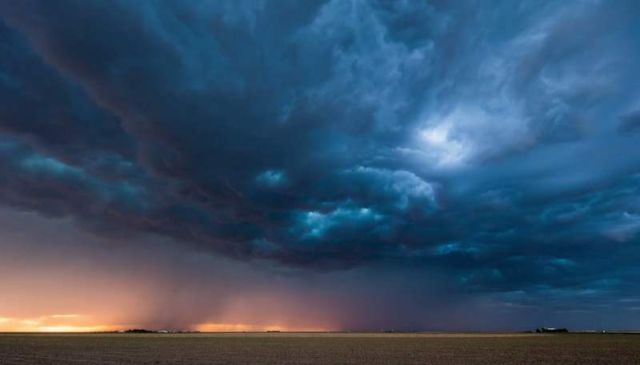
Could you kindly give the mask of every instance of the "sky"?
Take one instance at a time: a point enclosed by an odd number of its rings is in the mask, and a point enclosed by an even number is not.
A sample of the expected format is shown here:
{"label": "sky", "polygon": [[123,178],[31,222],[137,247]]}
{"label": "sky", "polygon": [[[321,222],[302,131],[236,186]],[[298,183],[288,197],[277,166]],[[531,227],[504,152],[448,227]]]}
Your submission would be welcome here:
{"label": "sky", "polygon": [[0,0],[0,331],[94,331],[137,327],[215,331],[296,330],[523,330],[546,326],[580,329],[640,329],[640,34],[638,1],[541,1],[296,0],[162,1]]}

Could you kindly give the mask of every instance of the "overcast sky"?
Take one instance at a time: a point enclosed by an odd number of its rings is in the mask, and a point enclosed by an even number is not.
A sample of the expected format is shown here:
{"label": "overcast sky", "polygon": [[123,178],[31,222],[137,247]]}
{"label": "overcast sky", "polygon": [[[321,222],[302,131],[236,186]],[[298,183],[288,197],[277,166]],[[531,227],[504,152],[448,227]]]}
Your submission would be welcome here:
{"label": "overcast sky", "polygon": [[0,6],[0,274],[0,329],[101,328],[136,325],[153,328],[312,329],[526,329],[544,325],[577,328],[639,328],[640,324],[640,4],[636,1],[347,1],[238,1],[1,1]]}

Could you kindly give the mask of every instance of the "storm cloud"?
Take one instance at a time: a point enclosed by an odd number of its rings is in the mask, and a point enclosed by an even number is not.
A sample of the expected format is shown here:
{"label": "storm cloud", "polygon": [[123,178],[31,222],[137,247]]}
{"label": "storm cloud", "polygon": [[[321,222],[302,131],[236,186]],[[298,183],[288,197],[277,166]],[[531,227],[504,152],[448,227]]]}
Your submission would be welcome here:
{"label": "storm cloud", "polygon": [[[321,272],[329,277],[347,269],[354,276],[353,287],[368,287],[365,272],[404,283],[393,290],[410,294],[423,282],[431,289],[446,284],[448,297],[460,304],[476,299],[516,308],[533,308],[543,298],[556,314],[574,307],[586,313],[619,307],[621,316],[636,312],[640,279],[640,156],[639,109],[640,6],[633,1],[424,2],[420,1],[24,1],[0,1],[0,204],[9,209],[67,221],[104,239],[137,242],[131,237],[162,237],[180,252],[198,252],[241,261],[243,265],[266,265],[304,275]],[[359,318],[349,326],[365,328],[372,323]],[[395,318],[406,328],[407,318]]]}

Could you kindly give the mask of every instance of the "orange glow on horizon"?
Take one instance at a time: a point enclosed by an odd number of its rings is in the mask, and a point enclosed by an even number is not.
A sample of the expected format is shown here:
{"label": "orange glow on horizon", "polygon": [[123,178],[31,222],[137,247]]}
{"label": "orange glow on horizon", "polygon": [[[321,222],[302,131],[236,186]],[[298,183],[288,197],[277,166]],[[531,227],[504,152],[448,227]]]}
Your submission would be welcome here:
{"label": "orange glow on horizon", "polygon": [[55,314],[31,318],[0,317],[0,332],[102,332],[115,331],[122,326],[97,324],[93,323],[87,316],[76,314]]}
{"label": "orange glow on horizon", "polygon": [[[143,327],[138,325],[118,325],[96,324],[88,316],[76,314],[55,314],[37,317],[29,318],[0,317],[0,332],[31,332],[54,333],[95,332],[112,332],[134,328],[138,328]],[[201,332],[261,332],[270,331],[293,332],[320,332],[329,331],[330,329],[322,327],[300,327],[277,324],[261,325],[241,323],[202,323],[189,328]],[[161,330],[159,329],[149,328],[152,330]],[[188,327],[183,330],[189,330]]]}

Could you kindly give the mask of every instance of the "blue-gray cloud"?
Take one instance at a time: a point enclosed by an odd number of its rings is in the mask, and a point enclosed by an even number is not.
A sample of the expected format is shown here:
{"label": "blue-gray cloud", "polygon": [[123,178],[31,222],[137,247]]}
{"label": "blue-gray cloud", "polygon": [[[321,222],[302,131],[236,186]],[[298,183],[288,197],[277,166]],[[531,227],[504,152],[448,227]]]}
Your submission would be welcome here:
{"label": "blue-gray cloud", "polygon": [[635,2],[557,1],[496,2],[338,1],[113,2],[70,1],[0,1],[0,133],[0,197],[5,205],[57,216],[70,216],[89,229],[112,236],[148,232],[167,236],[182,244],[246,260],[262,259],[303,268],[344,268],[376,262],[438,268],[467,292],[502,292],[508,300],[526,302],[524,293],[598,291],[594,303],[638,289],[640,217],[638,202],[640,87],[640,69],[634,61],[640,56],[640,8]]}

